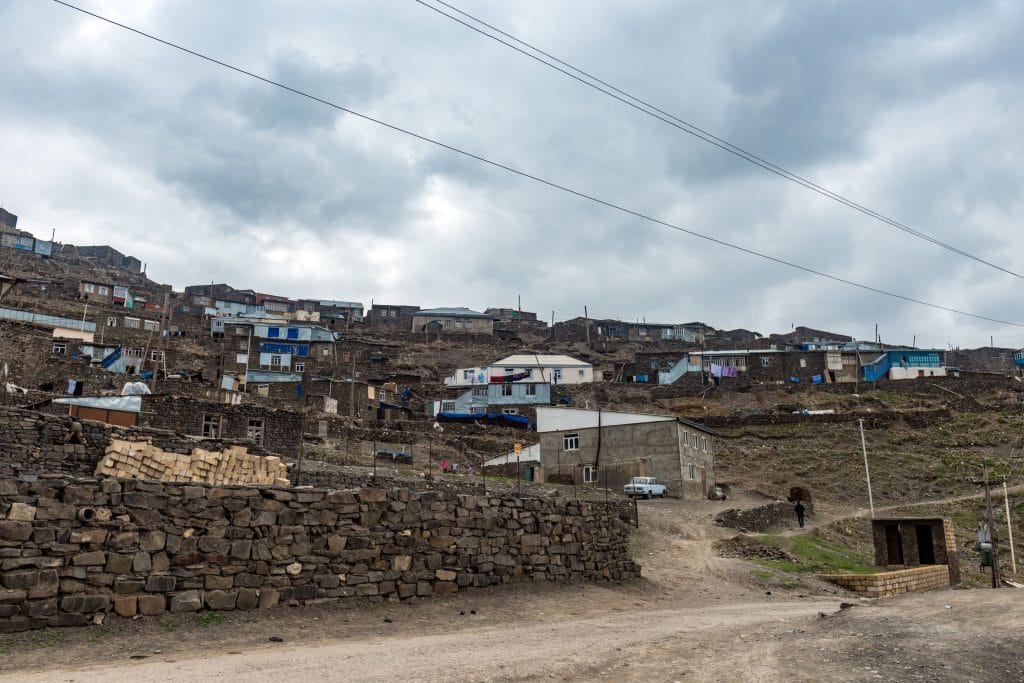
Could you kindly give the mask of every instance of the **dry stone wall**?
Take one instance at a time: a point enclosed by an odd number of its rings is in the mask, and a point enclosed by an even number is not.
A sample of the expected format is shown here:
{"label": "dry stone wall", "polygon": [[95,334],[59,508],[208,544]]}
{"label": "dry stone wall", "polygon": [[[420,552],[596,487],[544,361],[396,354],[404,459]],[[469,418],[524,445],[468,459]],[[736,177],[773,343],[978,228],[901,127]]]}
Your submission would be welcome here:
{"label": "dry stone wall", "polygon": [[371,489],[343,490],[222,487],[128,480],[25,476],[0,478],[0,632],[90,623],[97,614],[112,612],[126,617],[174,612],[268,608],[277,604],[365,597],[397,601],[526,579],[543,581],[628,579],[640,574],[628,551],[630,526],[621,520],[615,506],[572,501],[457,494],[453,492]]}

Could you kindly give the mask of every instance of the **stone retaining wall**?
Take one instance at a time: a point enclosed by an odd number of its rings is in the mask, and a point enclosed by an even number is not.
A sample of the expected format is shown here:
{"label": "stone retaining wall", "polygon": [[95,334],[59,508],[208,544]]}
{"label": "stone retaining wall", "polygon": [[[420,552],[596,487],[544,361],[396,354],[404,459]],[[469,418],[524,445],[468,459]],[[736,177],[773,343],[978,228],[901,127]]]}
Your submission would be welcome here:
{"label": "stone retaining wall", "polygon": [[631,527],[620,519],[618,506],[564,500],[466,495],[451,492],[371,489],[340,490],[221,487],[127,480],[0,476],[0,632],[90,623],[96,614],[112,612],[125,617],[173,612],[267,608],[282,602],[299,603],[367,596],[395,601],[526,579],[548,581],[629,579],[640,574],[627,549]]}
{"label": "stone retaining wall", "polygon": [[870,574],[849,574],[819,575],[820,578],[867,597],[880,597],[915,591],[922,591],[946,588],[951,586],[949,568],[945,565],[928,565],[908,569]]}

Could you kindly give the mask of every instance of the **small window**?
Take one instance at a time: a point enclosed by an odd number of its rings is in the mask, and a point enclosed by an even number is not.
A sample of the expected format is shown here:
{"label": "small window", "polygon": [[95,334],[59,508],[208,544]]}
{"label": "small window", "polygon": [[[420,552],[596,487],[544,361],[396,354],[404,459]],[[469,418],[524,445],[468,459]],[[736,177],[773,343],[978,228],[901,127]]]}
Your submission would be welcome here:
{"label": "small window", "polygon": [[248,345],[247,340],[239,340],[238,343],[238,349],[241,350],[248,350]]}
{"label": "small window", "polygon": [[271,369],[281,370],[282,364],[282,355],[270,355],[270,365]]}
{"label": "small window", "polygon": [[472,380],[474,376],[474,373],[472,369],[464,369],[462,372],[462,378],[465,382],[465,380]]}
{"label": "small window", "polygon": [[206,438],[211,438],[215,439],[220,437],[222,433],[222,418],[220,415],[208,414],[203,414],[202,431],[202,436]]}
{"label": "small window", "polygon": [[137,318],[125,317],[124,320],[124,327],[131,329],[139,329],[141,322],[141,320]]}
{"label": "small window", "polygon": [[689,437],[688,432],[684,430],[683,432],[682,430],[682,437],[681,439],[683,447],[684,447],[688,446],[689,442]]}
{"label": "small window", "polygon": [[67,347],[66,343],[60,342],[54,342],[52,349],[53,354],[60,354],[62,355],[66,353]]}
{"label": "small window", "polygon": [[287,339],[297,340],[299,337],[299,328],[287,328]]}
{"label": "small window", "polygon": [[242,336],[246,335],[247,331],[244,327],[236,326],[234,330],[235,335]]}
{"label": "small window", "polygon": [[525,391],[527,396],[537,396],[537,384],[528,384]]}
{"label": "small window", "polygon": [[280,327],[269,327],[267,333],[267,338],[280,338]]}
{"label": "small window", "polygon": [[557,383],[562,379],[563,375],[563,368],[554,368],[552,371],[553,382]]}
{"label": "small window", "polygon": [[800,361],[800,367],[802,368],[806,368],[807,366],[807,362],[805,358],[801,358]]}
{"label": "small window", "polygon": [[688,466],[688,471],[687,475],[689,480],[696,480],[697,476],[697,469],[694,463],[690,463]]}
{"label": "small window", "polygon": [[117,322],[117,318],[114,316],[109,316],[106,320],[106,326],[109,327],[116,327]]}
{"label": "small window", "polygon": [[247,438],[260,446],[263,446],[264,430],[264,421],[260,419],[249,419],[247,427]]}
{"label": "small window", "polygon": [[509,397],[513,395],[513,386],[510,384],[501,384],[501,396],[505,397]]}
{"label": "small window", "polygon": [[594,466],[583,466],[583,483],[598,483],[598,468]]}
{"label": "small window", "polygon": [[578,372],[578,377],[583,378],[585,375],[585,370],[581,369],[579,369]]}
{"label": "small window", "polygon": [[761,356],[760,359],[762,368],[763,367],[769,367],[770,363],[770,357],[766,356]]}
{"label": "small window", "polygon": [[452,321],[449,319],[447,319],[443,321],[443,328],[448,329],[452,328]]}
{"label": "small window", "polygon": [[330,347],[326,346],[322,348],[322,355],[325,356],[329,356],[331,351]]}
{"label": "small window", "polygon": [[295,363],[294,368],[295,373],[300,373],[304,372],[305,368],[305,363],[299,362],[300,363]]}
{"label": "small window", "polygon": [[164,358],[164,352],[161,350],[150,350],[150,360],[154,362],[163,362]]}
{"label": "small window", "polygon": [[126,351],[126,356],[136,358],[142,358],[144,354],[144,347],[129,347]]}
{"label": "small window", "polygon": [[707,439],[706,437],[701,437],[701,449],[703,452],[707,452],[708,448],[708,444]]}
{"label": "small window", "polygon": [[473,396],[478,397],[487,397],[487,387],[475,387],[473,390]]}
{"label": "small window", "polygon": [[109,288],[106,286],[102,286],[102,285],[98,287],[98,294],[104,296],[109,295]]}
{"label": "small window", "polygon": [[515,373],[515,369],[510,367],[506,367],[505,369],[504,367],[504,373],[506,377],[510,377],[511,376]]}
{"label": "small window", "polygon": [[483,414],[487,412],[486,406],[473,406],[469,409],[471,414]]}
{"label": "small window", "polygon": [[154,320],[143,320],[143,329],[150,331],[158,331],[160,326],[159,322]]}
{"label": "small window", "polygon": [[455,325],[456,329],[462,329],[463,327],[463,321],[461,320],[457,320],[456,322],[455,320]]}
{"label": "small window", "polygon": [[456,402],[453,400],[446,400],[441,402],[441,412],[450,412],[455,410],[456,406]]}
{"label": "small window", "polygon": [[502,413],[506,415],[517,415],[518,413],[517,409],[515,408],[503,408]]}
{"label": "small window", "polygon": [[93,284],[89,283],[85,283],[84,286],[84,292],[90,294],[95,292],[95,287]]}
{"label": "small window", "polygon": [[571,433],[563,436],[563,451],[574,451],[579,450],[579,433]]}
{"label": "small window", "polygon": [[698,447],[698,434],[695,432],[691,434],[691,444],[692,448],[697,449]]}
{"label": "small window", "polygon": [[236,364],[244,365],[248,365],[248,354],[236,354]]}
{"label": "small window", "polygon": [[269,396],[270,384],[258,384],[256,387],[256,394],[263,396]]}

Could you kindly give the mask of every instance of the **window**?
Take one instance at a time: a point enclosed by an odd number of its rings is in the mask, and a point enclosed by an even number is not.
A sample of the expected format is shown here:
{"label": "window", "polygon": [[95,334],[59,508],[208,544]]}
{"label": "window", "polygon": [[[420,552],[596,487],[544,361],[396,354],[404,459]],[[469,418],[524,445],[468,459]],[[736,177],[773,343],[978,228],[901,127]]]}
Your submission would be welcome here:
{"label": "window", "polygon": [[708,444],[707,439],[706,437],[701,437],[701,448],[703,452],[707,452],[708,448]]}
{"label": "window", "polygon": [[452,325],[452,321],[449,319],[447,319],[443,321],[443,328],[446,329],[450,329]]}
{"label": "window", "polygon": [[248,439],[252,441],[259,446],[263,446],[264,428],[264,421],[260,419],[249,419],[248,422],[246,435]]}
{"label": "window", "polygon": [[305,363],[295,363],[294,368],[295,373],[300,373],[304,372],[305,368]]}
{"label": "window", "polygon": [[258,384],[256,387],[256,394],[263,396],[269,396],[269,392],[270,386],[269,384]]}
{"label": "window", "polygon": [[553,368],[552,373],[552,378],[555,383],[559,382],[563,376],[563,368]]}
{"label": "window", "polygon": [[502,410],[502,414],[509,415],[517,415],[518,413],[517,409],[515,408],[503,408]]}
{"label": "window", "polygon": [[159,322],[154,320],[143,320],[143,329],[150,331],[158,331],[160,327]]}
{"label": "window", "polygon": [[696,480],[697,476],[697,469],[694,464],[690,463],[688,466],[688,470],[687,475],[688,479],[692,480]]}
{"label": "window", "polygon": [[698,434],[695,432],[691,434],[691,444],[692,448],[697,449],[698,447]]}
{"label": "window", "polygon": [[505,383],[501,385],[501,391],[500,395],[504,397],[509,397],[513,395],[513,385]]}
{"label": "window", "polygon": [[113,316],[109,316],[106,320],[106,326],[109,327],[116,327],[117,319]]}
{"label": "window", "polygon": [[473,396],[478,397],[487,397],[487,387],[475,387],[473,390]]}
{"label": "window", "polygon": [[293,340],[299,339],[299,328],[287,328],[287,338]]}
{"label": "window", "polygon": [[102,285],[98,287],[98,294],[104,296],[110,295],[109,294],[109,288],[106,286],[102,286]]}
{"label": "window", "polygon": [[598,483],[598,468],[594,466],[584,466],[583,471],[583,483]]}
{"label": "window", "polygon": [[271,369],[280,370],[282,365],[282,356],[276,354],[270,356],[270,365]]}
{"label": "window", "polygon": [[761,356],[760,359],[762,368],[763,367],[769,367],[770,363],[770,357],[766,356]]}
{"label": "window", "polygon": [[244,327],[236,326],[234,330],[235,335],[242,336],[246,335],[247,331]]}
{"label": "window", "polygon": [[238,343],[238,349],[241,350],[248,350],[248,344],[246,340],[239,340]]}
{"label": "window", "polygon": [[144,354],[144,347],[128,347],[125,354],[128,357],[138,358],[142,358]]}
{"label": "window", "polygon": [[141,320],[137,318],[125,317],[124,320],[124,327],[131,329],[138,329],[140,326]]}
{"label": "window", "polygon": [[244,365],[248,365],[248,354],[236,354],[236,364]]}
{"label": "window", "polygon": [[640,336],[647,336],[647,329],[645,328],[639,328],[638,332]]}
{"label": "window", "polygon": [[203,414],[202,431],[202,436],[206,438],[219,438],[222,433],[222,419],[220,415],[210,414]]}
{"label": "window", "polygon": [[397,317],[398,311],[394,309],[392,309],[387,311],[387,315],[390,317]]}
{"label": "window", "polygon": [[447,412],[454,411],[456,407],[456,402],[453,400],[445,400],[441,402],[441,412]]}
{"label": "window", "polygon": [[801,358],[800,361],[800,367],[802,368],[806,368],[807,366],[807,362],[805,358]]}
{"label": "window", "polygon": [[470,381],[474,378],[474,373],[472,369],[464,369],[462,372],[462,377],[463,381],[469,380]]}
{"label": "window", "polygon": [[462,329],[463,327],[463,321],[461,320],[457,320],[456,322],[455,320],[455,325],[456,329]]}
{"label": "window", "polygon": [[280,338],[280,327],[268,327],[267,334],[267,338]]}
{"label": "window", "polygon": [[56,354],[65,354],[67,350],[67,346],[66,343],[60,342],[55,342],[52,348],[52,352]]}
{"label": "window", "polygon": [[156,362],[163,362],[164,358],[164,352],[161,350],[150,350],[150,360]]}
{"label": "window", "polygon": [[84,292],[88,294],[94,293],[95,291],[95,286],[91,283],[85,283],[84,286]]}
{"label": "window", "polygon": [[469,409],[471,414],[482,414],[487,413],[486,406],[473,406]]}
{"label": "window", "polygon": [[574,451],[579,450],[579,433],[571,433],[563,435],[563,451]]}
{"label": "window", "polygon": [[325,356],[329,356],[331,351],[330,347],[326,346],[322,348],[322,355]]}
{"label": "window", "polygon": [[506,377],[511,377],[514,373],[514,368],[507,367],[505,368],[504,369],[504,373]]}
{"label": "window", "polygon": [[681,432],[682,436],[681,440],[683,447],[687,446],[689,442],[688,432],[684,430],[684,431]]}
{"label": "window", "polygon": [[578,372],[578,377],[582,378],[585,376],[585,372],[583,369],[579,369]]}
{"label": "window", "polygon": [[527,384],[525,392],[527,396],[537,396],[537,384]]}

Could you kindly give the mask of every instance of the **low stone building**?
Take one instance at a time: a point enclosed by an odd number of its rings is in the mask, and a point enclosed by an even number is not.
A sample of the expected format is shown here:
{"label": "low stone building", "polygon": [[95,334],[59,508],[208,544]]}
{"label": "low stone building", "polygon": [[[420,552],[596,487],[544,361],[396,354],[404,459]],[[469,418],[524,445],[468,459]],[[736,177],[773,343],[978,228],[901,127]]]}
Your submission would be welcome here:
{"label": "low stone building", "polygon": [[683,498],[695,496],[705,497],[715,484],[715,433],[703,425],[673,416],[553,407],[537,407],[537,428],[540,438],[540,463],[546,480],[612,488],[619,488],[635,476],[654,476],[667,487],[668,495]]}

